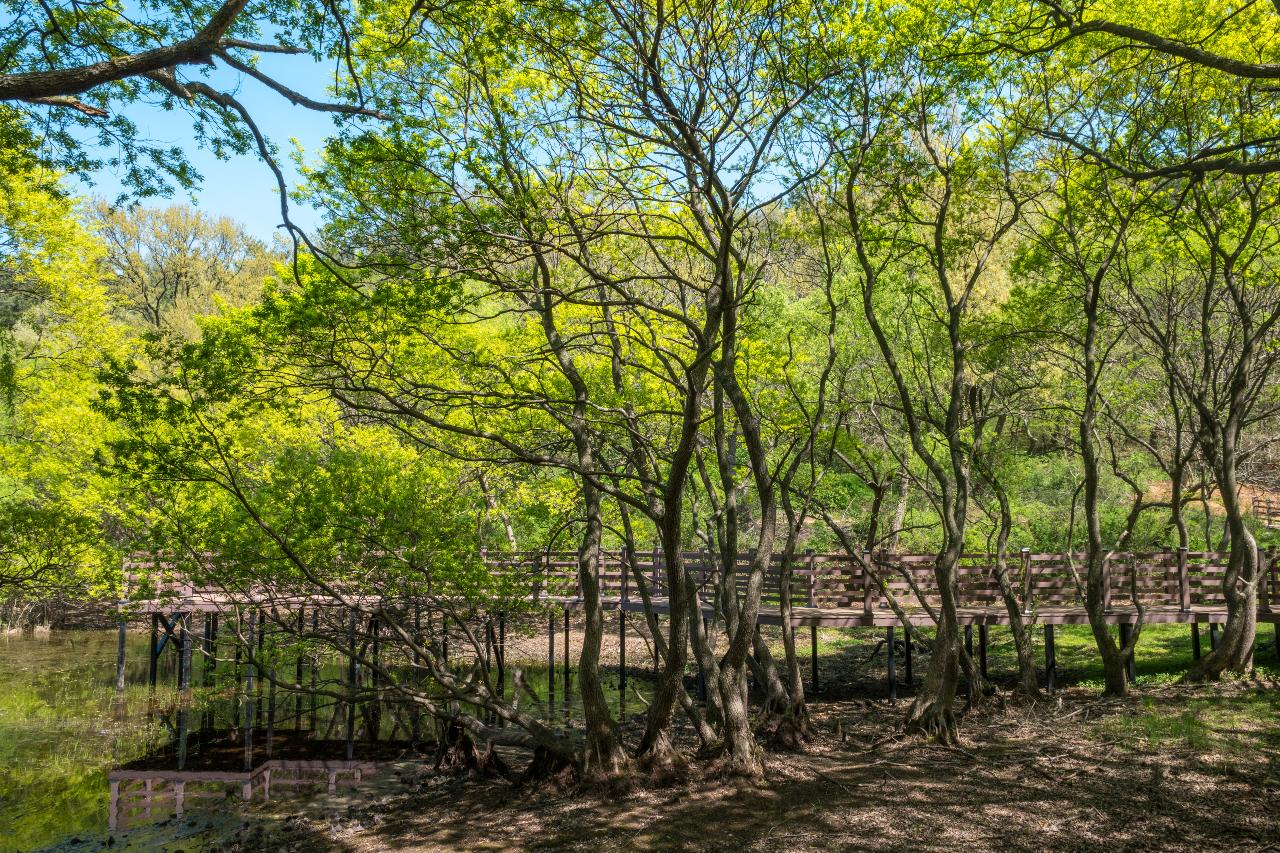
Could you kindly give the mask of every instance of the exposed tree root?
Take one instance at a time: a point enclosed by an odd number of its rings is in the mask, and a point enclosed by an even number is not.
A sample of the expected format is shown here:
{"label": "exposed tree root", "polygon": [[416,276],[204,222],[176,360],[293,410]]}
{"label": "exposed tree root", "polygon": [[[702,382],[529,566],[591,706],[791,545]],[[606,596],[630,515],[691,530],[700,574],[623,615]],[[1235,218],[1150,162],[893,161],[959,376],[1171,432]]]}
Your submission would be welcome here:
{"label": "exposed tree root", "polygon": [[674,784],[687,778],[688,767],[684,758],[675,748],[668,735],[664,733],[655,737],[650,745],[636,756],[636,767],[655,784]]}
{"label": "exposed tree root", "polygon": [[584,758],[584,767],[582,773],[582,783],[587,786],[605,789],[614,794],[622,794],[630,790],[633,780],[632,762],[615,738],[609,738],[607,743],[595,749],[589,747]]}
{"label": "exposed tree root", "polygon": [[958,725],[955,713],[951,706],[940,701],[918,698],[911,708],[904,726],[904,731],[908,734],[925,738],[947,746],[955,746],[958,742]]}
{"label": "exposed tree root", "polygon": [[800,751],[812,740],[814,733],[806,708],[802,705],[798,708],[790,708],[782,713],[768,713],[757,730],[757,736],[766,749],[777,752]]}
{"label": "exposed tree root", "polygon": [[443,725],[436,752],[435,763],[435,771],[462,773],[471,772],[483,777],[490,778],[498,777],[508,780],[514,779],[513,773],[494,749],[492,742],[482,751],[478,750],[474,741],[463,727],[455,721],[449,721]]}
{"label": "exposed tree root", "polygon": [[567,790],[576,786],[581,780],[579,769],[572,761],[541,746],[535,748],[533,758],[529,765],[517,780],[517,785],[526,785],[536,783],[549,785],[557,790]]}

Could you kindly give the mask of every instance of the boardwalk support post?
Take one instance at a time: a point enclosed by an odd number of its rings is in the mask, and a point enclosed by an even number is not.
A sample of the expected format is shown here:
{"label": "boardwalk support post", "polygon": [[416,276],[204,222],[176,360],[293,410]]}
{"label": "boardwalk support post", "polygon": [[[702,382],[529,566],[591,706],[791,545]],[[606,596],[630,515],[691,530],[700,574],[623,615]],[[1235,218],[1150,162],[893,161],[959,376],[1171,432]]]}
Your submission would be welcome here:
{"label": "boardwalk support post", "polygon": [[565,607],[563,617],[564,643],[564,671],[563,675],[564,685],[564,699],[567,705],[571,694],[570,641],[570,618],[569,609]]}
{"label": "boardwalk support post", "polygon": [[895,630],[893,626],[887,627],[887,674],[889,693],[889,699],[891,704],[896,704],[897,696],[896,662],[895,655]]}
{"label": "boardwalk support post", "polygon": [[295,706],[294,729],[301,730],[303,694],[302,686],[304,661],[302,642],[304,638],[305,626],[305,606],[300,606],[297,615],[297,641],[298,645],[295,660]]}
{"label": "boardwalk support post", "polygon": [[979,666],[981,675],[984,679],[988,678],[988,625],[984,622],[978,625],[979,633]]}
{"label": "boardwalk support post", "polygon": [[[310,689],[309,730],[314,733],[318,725],[318,696],[317,685],[319,661],[313,661],[310,670]],[[319,620],[319,608],[313,608],[311,616],[311,628],[313,634],[318,634]]]}
{"label": "boardwalk support post", "polygon": [[[652,656],[652,676],[655,683],[657,682],[660,667],[658,645],[656,640],[649,643]],[[653,624],[649,626],[651,630],[651,634],[661,630],[660,619],[656,614],[654,617]]]}
{"label": "boardwalk support post", "polygon": [[548,708],[553,707],[555,698],[555,669],[556,621],[554,611],[548,615],[548,670],[547,674],[548,684]]}
{"label": "boardwalk support post", "polygon": [[820,692],[818,651],[818,632],[817,623],[810,624],[811,668],[811,689],[814,694]]}
{"label": "boardwalk support post", "polygon": [[1180,606],[1181,612],[1191,612],[1191,601],[1188,568],[1188,547],[1179,547],[1177,559],[1178,582]]}
{"label": "boardwalk support post", "polygon": [[[697,685],[698,697],[699,702],[706,704],[708,698],[708,689],[706,677],[706,673],[701,664],[695,657],[698,667]],[[705,615],[699,617],[701,620],[702,632],[705,639],[707,634],[707,624]]]}
{"label": "boardwalk support post", "polygon": [[206,613],[204,620],[204,628],[201,646],[204,659],[204,664],[202,668],[202,682],[205,687],[211,686],[216,670],[217,661],[215,648],[217,628],[217,615],[213,613]]}
{"label": "boardwalk support post", "polygon": [[1110,558],[1104,555],[1101,568],[1102,582],[1102,594],[1103,612],[1107,614],[1113,612],[1112,601],[1112,589],[1111,562]]}
{"label": "boardwalk support post", "polygon": [[1044,627],[1046,672],[1046,688],[1051,693],[1056,690],[1056,658],[1054,626],[1047,623]]}
{"label": "boardwalk support post", "polygon": [[252,753],[252,730],[255,718],[254,699],[255,665],[253,655],[252,641],[255,631],[255,612],[251,609],[248,614],[248,632],[243,632],[247,637],[244,669],[242,674],[244,682],[244,694],[242,720],[242,728],[245,734],[245,758],[247,766],[251,761]]}
{"label": "boardwalk support post", "polygon": [[257,707],[259,718],[258,725],[262,724],[261,716],[265,713],[266,705],[261,701],[264,688],[261,663],[264,659],[266,624],[266,619],[261,608],[257,609],[257,659],[258,663],[257,670],[258,677],[256,684],[258,702]]}
{"label": "boardwalk support post", "polygon": [[[807,606],[815,609],[818,605],[816,597],[816,582],[817,574],[815,552],[811,547],[805,550],[806,572]],[[811,693],[820,693],[819,663],[818,658],[818,624],[815,620],[810,625],[811,681]]]}
{"label": "boardwalk support post", "polygon": [[125,668],[127,624],[122,613],[119,620],[118,633],[117,656],[116,669],[115,690],[117,694],[122,694],[125,686]]}
{"label": "boardwalk support post", "polygon": [[874,556],[870,550],[864,550],[863,555],[864,567],[862,580],[863,584],[863,615],[868,621],[872,618],[873,608],[874,581],[870,567]]}
{"label": "boardwalk support post", "polygon": [[190,690],[191,678],[192,646],[190,629],[192,616],[188,614],[182,617],[178,625],[180,636],[178,675],[178,688],[184,692]]}
{"label": "boardwalk support post", "polygon": [[913,670],[913,643],[914,629],[910,624],[904,627],[904,648],[905,680],[908,687],[914,687]]}
{"label": "boardwalk support post", "polygon": [[157,643],[159,624],[159,613],[153,613],[151,623],[149,638],[149,666],[148,681],[151,692],[155,691],[157,680],[158,654]]}
{"label": "boardwalk support post", "polygon": [[620,555],[620,576],[621,590],[618,608],[618,633],[619,645],[618,686],[620,701],[620,716],[624,715],[625,702],[626,680],[626,606],[629,599],[629,569],[631,565],[631,553],[625,546]]}
{"label": "boardwalk support post", "polygon": [[[973,627],[971,622],[964,625],[964,644],[966,657],[968,658],[970,667],[974,665],[973,654]],[[974,679],[970,677],[966,679],[966,700],[968,704],[972,705],[975,693],[974,688]]]}
{"label": "boardwalk support post", "polygon": [[500,697],[505,695],[505,611],[500,611],[498,615],[498,632],[495,653],[497,668],[497,690]]}
{"label": "boardwalk support post", "polygon": [[352,761],[354,754],[355,716],[356,712],[355,699],[357,672],[356,649],[356,635],[358,623],[356,611],[352,609],[349,616],[348,639],[348,650],[349,656],[347,672],[347,709],[346,732],[346,759]]}
{"label": "boardwalk support post", "polygon": [[369,729],[367,733],[370,743],[377,743],[380,734],[381,724],[381,706],[382,700],[380,667],[381,663],[380,634],[380,619],[375,616],[370,619],[369,628],[371,636],[371,651],[372,665],[370,669],[370,684],[373,689],[373,703],[367,718],[367,724]]}
{"label": "boardwalk support post", "polygon": [[483,623],[484,643],[483,669],[484,675],[488,678],[493,668],[494,649],[496,644],[495,630],[492,616],[486,615]]}
{"label": "boardwalk support post", "polygon": [[1024,614],[1033,612],[1033,595],[1031,565],[1031,555],[1030,548],[1025,547],[1020,550],[1021,558],[1021,565],[1023,576],[1023,605],[1022,609]]}
{"label": "boardwalk support post", "polygon": [[626,665],[626,612],[620,608],[618,612],[619,665],[618,688],[620,696],[625,703],[626,680],[627,674]]}

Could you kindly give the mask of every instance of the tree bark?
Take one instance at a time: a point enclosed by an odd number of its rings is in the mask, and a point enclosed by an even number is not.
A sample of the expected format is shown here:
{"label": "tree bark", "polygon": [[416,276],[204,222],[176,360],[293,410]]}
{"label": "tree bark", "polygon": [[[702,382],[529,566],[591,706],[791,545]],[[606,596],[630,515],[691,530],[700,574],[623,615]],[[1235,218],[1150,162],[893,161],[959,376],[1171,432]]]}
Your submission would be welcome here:
{"label": "tree bark", "polygon": [[14,100],[39,101],[79,94],[104,84],[159,71],[179,65],[205,62],[212,56],[220,40],[248,4],[248,0],[226,0],[195,35],[179,42],[150,50],[117,57],[91,64],[55,70],[12,74],[0,74],[0,101]]}

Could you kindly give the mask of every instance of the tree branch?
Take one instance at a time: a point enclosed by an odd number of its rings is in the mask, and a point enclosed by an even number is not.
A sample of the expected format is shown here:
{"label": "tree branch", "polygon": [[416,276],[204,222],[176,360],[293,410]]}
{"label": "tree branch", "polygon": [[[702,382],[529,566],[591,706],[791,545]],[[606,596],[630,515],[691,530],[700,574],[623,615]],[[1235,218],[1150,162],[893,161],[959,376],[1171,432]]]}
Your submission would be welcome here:
{"label": "tree branch", "polygon": [[1104,19],[1075,22],[1068,17],[1057,2],[1049,3],[1062,27],[1066,29],[1069,37],[1073,38],[1096,32],[1103,33],[1131,40],[1166,55],[1175,57],[1240,78],[1258,80],[1280,80],[1280,63],[1252,63],[1202,49],[1183,42],[1165,37],[1141,28]]}
{"label": "tree branch", "polygon": [[390,116],[379,111],[355,105],[316,101],[280,83],[273,78],[250,65],[237,59],[221,49],[217,49],[214,54],[231,67],[257,80],[283,96],[292,103],[315,111],[367,116],[386,121],[392,120]]}
{"label": "tree branch", "polygon": [[[19,100],[39,103],[41,99],[79,94],[100,85],[180,65],[206,62],[216,49],[220,40],[247,4],[249,0],[226,0],[202,29],[189,39],[154,49],[126,55],[95,63],[68,68],[16,74],[0,74],[0,101]],[[58,106],[72,106],[61,102]]]}
{"label": "tree branch", "polygon": [[106,110],[85,103],[74,97],[67,95],[55,95],[51,96],[26,98],[21,99],[26,103],[72,109],[91,117],[105,117],[109,114]]}

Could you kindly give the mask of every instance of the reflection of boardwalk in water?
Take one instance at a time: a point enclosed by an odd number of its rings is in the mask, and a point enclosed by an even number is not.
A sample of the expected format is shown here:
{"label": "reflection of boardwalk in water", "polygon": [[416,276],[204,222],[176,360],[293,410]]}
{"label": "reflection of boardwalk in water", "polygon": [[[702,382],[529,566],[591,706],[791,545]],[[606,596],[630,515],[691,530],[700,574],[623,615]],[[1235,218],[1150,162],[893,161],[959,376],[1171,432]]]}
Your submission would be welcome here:
{"label": "reflection of boardwalk in water", "polygon": [[318,793],[334,794],[341,788],[354,788],[378,772],[379,768],[404,755],[410,745],[403,742],[368,743],[368,756],[346,759],[347,744],[343,741],[312,740],[307,732],[262,734],[256,749],[252,730],[244,739],[232,730],[204,736],[188,753],[187,734],[181,725],[178,737],[169,749],[109,771],[109,827],[112,832],[141,823],[183,817],[189,810],[228,801],[265,802],[279,789],[300,790],[309,788]]}

